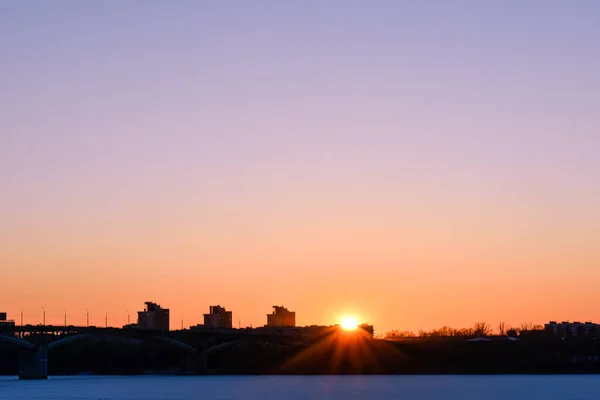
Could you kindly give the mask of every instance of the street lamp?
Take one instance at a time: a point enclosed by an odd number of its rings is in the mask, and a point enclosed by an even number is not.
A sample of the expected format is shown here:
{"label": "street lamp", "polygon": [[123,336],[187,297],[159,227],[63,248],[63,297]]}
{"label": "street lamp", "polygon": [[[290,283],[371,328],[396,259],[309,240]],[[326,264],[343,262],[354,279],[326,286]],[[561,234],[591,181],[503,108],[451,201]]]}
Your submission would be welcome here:
{"label": "street lamp", "polygon": [[20,319],[20,325],[23,326],[23,308],[21,308]]}
{"label": "street lamp", "polygon": [[126,310],[127,316],[127,324],[130,325],[130,312],[129,314],[128,310]]}
{"label": "street lamp", "polygon": [[89,312],[87,308],[85,308],[86,312],[86,326],[89,327]]}
{"label": "street lamp", "polygon": [[107,318],[108,312],[106,312],[105,315],[105,328],[107,328]]}
{"label": "street lamp", "polygon": [[43,311],[43,321],[42,325],[45,326],[46,324],[45,316],[46,314],[45,307],[41,306],[43,307],[41,307]]}
{"label": "street lamp", "polygon": [[67,313],[68,309],[65,309],[64,318],[64,325],[66,328],[67,324]]}

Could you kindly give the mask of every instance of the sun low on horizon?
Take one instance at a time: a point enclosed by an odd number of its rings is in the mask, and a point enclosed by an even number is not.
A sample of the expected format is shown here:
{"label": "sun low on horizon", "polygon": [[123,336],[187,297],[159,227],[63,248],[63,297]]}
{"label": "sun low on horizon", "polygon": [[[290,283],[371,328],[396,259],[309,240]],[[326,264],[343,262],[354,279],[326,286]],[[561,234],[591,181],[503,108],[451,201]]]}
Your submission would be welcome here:
{"label": "sun low on horizon", "polygon": [[170,329],[202,325],[210,306],[218,304],[231,312],[233,328],[265,326],[273,304],[288,307],[298,326],[331,326],[332,336],[351,340],[375,333],[379,336],[430,332],[446,326],[464,330],[479,321],[517,325],[552,321],[600,321],[598,306],[580,294],[596,291],[600,280],[600,207],[600,138],[597,113],[600,108],[600,55],[593,51],[600,36],[600,1],[562,2],[379,1],[375,7],[367,1],[158,2],[142,8],[135,2],[35,2],[0,0],[0,219],[0,314],[25,325],[124,326],[134,321],[147,300],[170,309]]}
{"label": "sun low on horizon", "polygon": [[356,318],[350,316],[346,316],[341,319],[341,320],[340,326],[345,330],[354,330],[357,328],[359,324]]}

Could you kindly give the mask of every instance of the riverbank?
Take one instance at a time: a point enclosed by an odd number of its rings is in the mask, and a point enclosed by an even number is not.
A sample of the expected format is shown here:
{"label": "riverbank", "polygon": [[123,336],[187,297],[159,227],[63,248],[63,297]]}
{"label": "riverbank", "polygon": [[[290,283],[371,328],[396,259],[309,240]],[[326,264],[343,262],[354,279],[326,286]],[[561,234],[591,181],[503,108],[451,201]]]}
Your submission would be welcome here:
{"label": "riverbank", "polygon": [[[373,339],[350,343],[332,340],[318,342],[306,347],[280,345],[265,343],[242,343],[209,355],[203,371],[183,367],[190,354],[149,343],[122,343],[111,341],[80,342],[52,350],[49,356],[48,371],[50,375],[146,375],[150,374],[173,375],[194,373],[216,375],[325,375],[430,374],[575,374],[600,373],[600,350],[595,342],[576,343],[550,342],[542,340],[501,341],[415,340],[394,342]],[[17,375],[19,366],[19,348],[3,344],[0,348],[0,375]]]}

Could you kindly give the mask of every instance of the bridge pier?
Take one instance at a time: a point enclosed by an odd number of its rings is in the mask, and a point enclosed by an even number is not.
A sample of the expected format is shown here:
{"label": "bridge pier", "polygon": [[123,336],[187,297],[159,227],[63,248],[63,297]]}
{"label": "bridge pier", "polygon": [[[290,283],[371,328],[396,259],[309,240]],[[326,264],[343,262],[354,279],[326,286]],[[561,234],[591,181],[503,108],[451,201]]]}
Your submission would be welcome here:
{"label": "bridge pier", "polygon": [[208,372],[207,358],[208,354],[206,348],[202,348],[196,355],[198,364],[197,373],[197,374],[202,375],[206,375]]}
{"label": "bridge pier", "polygon": [[19,356],[19,379],[31,379],[44,380],[48,378],[48,350],[47,346],[40,345],[33,349],[24,349]]}
{"label": "bridge pier", "polygon": [[180,368],[180,373],[184,375],[203,375],[207,374],[207,353],[205,350],[201,350],[193,353],[187,352],[182,355],[181,359]]}

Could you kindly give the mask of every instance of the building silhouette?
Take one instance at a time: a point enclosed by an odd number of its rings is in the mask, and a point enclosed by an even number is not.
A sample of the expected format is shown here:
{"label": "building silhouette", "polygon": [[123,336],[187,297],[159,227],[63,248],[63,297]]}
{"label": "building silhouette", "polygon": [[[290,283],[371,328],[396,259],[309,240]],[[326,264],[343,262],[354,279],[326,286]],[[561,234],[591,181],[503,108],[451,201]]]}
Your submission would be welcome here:
{"label": "building silhouette", "polygon": [[219,305],[214,306],[210,306],[210,310],[209,314],[204,314],[204,327],[211,328],[232,328],[232,312],[227,310]]}
{"label": "building silhouette", "polygon": [[0,326],[15,326],[15,322],[12,320],[8,320],[7,317],[7,313],[5,312],[0,312]]}
{"label": "building silhouette", "polygon": [[295,316],[295,312],[290,311],[286,308],[282,306],[273,306],[273,311],[271,314],[267,314],[267,327],[293,327],[296,325]]}
{"label": "building silhouette", "polygon": [[375,326],[364,323],[363,323],[359,325],[358,328],[366,332],[371,337],[375,336],[374,335],[374,327]]}
{"label": "building silhouette", "polygon": [[155,303],[151,302],[145,302],[145,311],[138,311],[138,321],[137,326],[139,329],[162,330],[169,331],[170,324],[169,309],[162,308],[161,306]]}
{"label": "building silhouette", "polygon": [[580,321],[573,322],[563,321],[559,323],[555,321],[551,321],[545,325],[544,328],[545,333],[550,337],[557,339],[572,339],[595,338],[600,338],[600,325],[592,322],[578,322]]}

